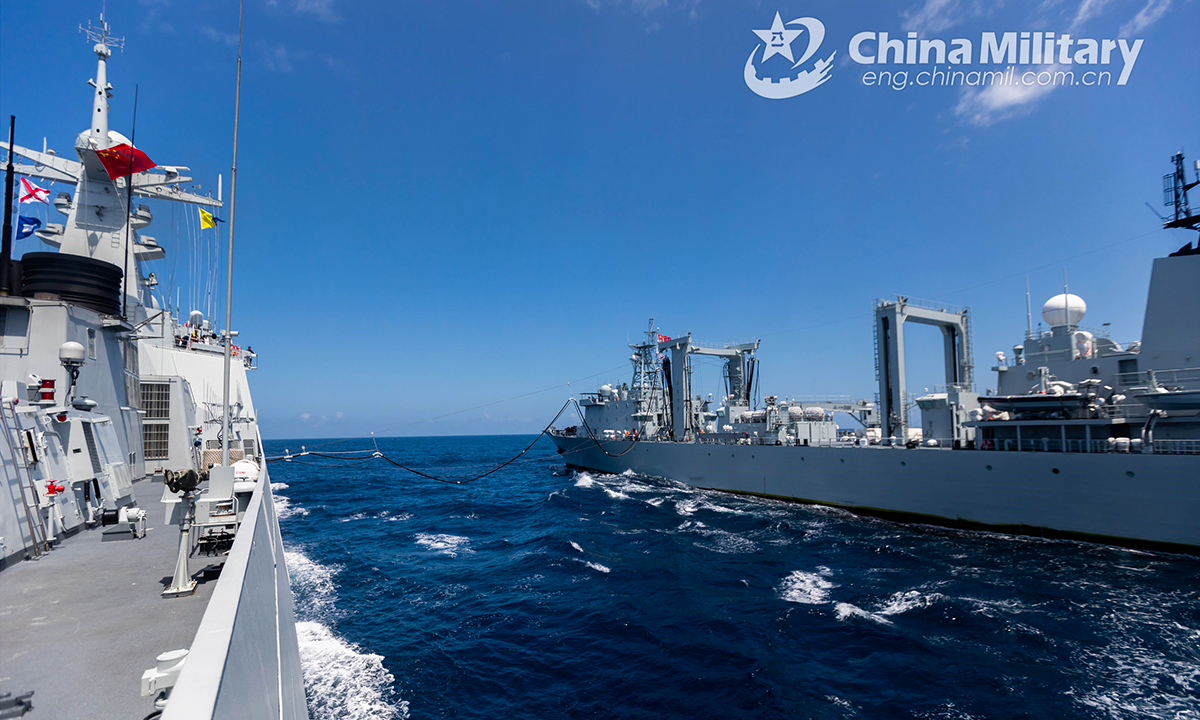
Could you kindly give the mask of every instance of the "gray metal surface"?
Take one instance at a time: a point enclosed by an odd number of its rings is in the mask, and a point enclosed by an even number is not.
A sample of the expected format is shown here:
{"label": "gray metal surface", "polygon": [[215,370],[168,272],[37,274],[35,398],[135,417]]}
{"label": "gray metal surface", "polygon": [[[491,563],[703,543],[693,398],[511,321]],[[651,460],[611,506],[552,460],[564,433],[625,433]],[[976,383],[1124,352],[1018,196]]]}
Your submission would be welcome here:
{"label": "gray metal surface", "polygon": [[1060,534],[1130,545],[1157,544],[1191,552],[1200,551],[1200,456],[1139,453],[1071,453],[962,450],[873,446],[817,447],[644,442],[617,458],[630,444],[624,441],[601,441],[604,451],[589,439],[553,436],[568,466],[614,474],[629,470],[673,479],[699,487],[809,502],[936,524],[963,525],[1036,534]]}
{"label": "gray metal surface", "polygon": [[[1200,552],[1200,338],[1200,254],[1175,255],[1154,260],[1142,340],[1123,347],[1077,325],[1086,309],[1067,311],[1077,298],[1066,293],[1051,299],[1042,313],[1052,329],[1043,333],[1027,332],[1011,363],[997,352],[998,395],[980,395],[960,382],[971,378],[969,313],[915,307],[908,302],[876,303],[876,352],[880,376],[882,429],[865,427],[844,438],[828,417],[804,424],[794,418],[792,403],[767,395],[764,408],[751,410],[728,397],[716,411],[717,422],[706,425],[707,403],[675,404],[675,411],[692,414],[674,436],[644,431],[645,422],[615,390],[602,388],[594,400],[583,401],[584,426],[551,432],[565,462],[571,467],[614,473],[630,470],[710,488],[825,504],[920,521],[1022,532],[1062,534],[1118,543]],[[923,427],[911,435],[904,417],[902,324],[906,314],[944,328],[947,387],[918,398]],[[824,436],[804,432],[805,427],[826,429]],[[653,386],[650,399],[663,397],[661,388]]]}
{"label": "gray metal surface", "polygon": [[187,661],[164,714],[163,720],[279,718],[283,720],[303,720],[308,719],[288,573],[268,479],[263,476],[249,506],[209,609],[199,627]]}
{"label": "gray metal surface", "polygon": [[[169,309],[146,262],[163,258],[167,252],[142,232],[154,219],[146,206],[133,207],[132,198],[155,198],[219,208],[220,200],[184,191],[186,168],[160,166],[123,177],[109,166],[132,155],[128,139],[108,128],[107,62],[123,41],[112,38],[102,17],[101,27],[87,29],[98,62],[90,128],[75,138],[76,161],[3,143],[7,153],[34,161],[14,166],[19,174],[75,185],[53,201],[68,222],[49,225],[36,235],[59,253],[45,253],[27,268],[14,263],[23,295],[0,296],[0,562],[9,565],[0,575],[0,691],[33,692],[33,718],[142,718],[155,709],[153,694],[163,692],[168,717],[307,718],[291,593],[247,378],[256,357],[232,344],[229,330],[219,335],[199,310],[184,321]],[[203,478],[187,543],[181,546],[179,528],[165,524],[165,503],[179,505],[146,475],[164,476],[175,491],[192,490]],[[96,298],[74,296],[70,266],[82,264],[121,280]],[[207,564],[226,563],[220,579],[201,576],[196,594],[162,598],[182,554],[177,591],[191,591],[187,576]],[[118,540],[103,522],[129,523],[150,520],[147,538]],[[178,651],[178,656],[142,678],[167,651]],[[186,554],[204,549],[213,559],[193,558],[188,569]],[[52,547],[44,540],[65,533],[72,536]],[[30,267],[39,284],[26,287]],[[42,558],[21,563],[26,553]],[[237,358],[227,372],[223,360]]]}
{"label": "gray metal surface", "polygon": [[165,601],[159,595],[171,575],[179,533],[176,527],[163,524],[162,484],[147,480],[134,484],[134,499],[149,512],[149,530],[145,538],[105,542],[101,531],[86,531],[69,538],[38,562],[10,562],[0,577],[0,688],[19,694],[34,689],[34,711],[27,717],[53,719],[142,718],[153,710],[152,698],[139,696],[139,680],[144,670],[153,667],[158,653],[190,646],[217,582],[202,575],[203,568],[217,559],[191,558],[191,570],[199,582],[196,595]]}

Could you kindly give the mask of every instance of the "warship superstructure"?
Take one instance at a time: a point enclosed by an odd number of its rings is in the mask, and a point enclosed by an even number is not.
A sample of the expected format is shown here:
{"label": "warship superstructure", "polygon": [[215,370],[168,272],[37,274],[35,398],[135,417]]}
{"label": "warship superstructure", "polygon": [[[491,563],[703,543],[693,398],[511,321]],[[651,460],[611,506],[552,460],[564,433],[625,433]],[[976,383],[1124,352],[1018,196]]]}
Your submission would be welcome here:
{"label": "warship superstructure", "polygon": [[0,716],[60,718],[134,717],[193,718],[308,718],[290,588],[248,377],[257,359],[198,310],[179,318],[158,292],[149,264],[167,251],[144,232],[154,218],[142,199],[164,200],[216,211],[222,201],[188,189],[187,167],[155,165],[123,135],[109,128],[108,59],[122,41],[113,37],[101,15],[100,28],[84,27],[97,58],[89,125],[74,141],[74,158],[3,142],[10,189],[13,175],[68,185],[52,202],[66,222],[46,225],[35,234],[50,250],[11,258],[10,201],[7,208],[0,271],[0,466],[5,490],[0,495]]}
{"label": "warship superstructure", "polygon": [[[669,478],[699,487],[827,505],[914,522],[1088,540],[1200,553],[1200,244],[1190,244],[1154,261],[1141,340],[1121,346],[1104,331],[1081,327],[1087,304],[1066,289],[1046,302],[1041,313],[1050,329],[1034,331],[1030,317],[1024,338],[1007,353],[997,352],[995,392],[975,391],[970,310],[902,297],[874,302],[874,339],[878,396],[874,401],[840,398],[792,399],[760,395],[754,380],[758,343],[711,345],[660,334],[651,322],[644,342],[632,345],[633,381],[582,395],[582,425],[552,430],[552,437],[568,467],[610,473],[630,471]],[[913,398],[905,385],[904,329],[907,322],[940,327],[944,342],[945,385]],[[1200,230],[1200,215],[1191,210],[1186,193],[1199,183],[1187,181],[1182,153],[1176,155],[1164,186],[1173,214],[1164,227]],[[716,399],[692,393],[690,359],[698,354],[723,358],[724,397]],[[834,413],[855,419],[856,430],[839,429]],[[920,427],[910,427],[910,409],[920,408]]]}

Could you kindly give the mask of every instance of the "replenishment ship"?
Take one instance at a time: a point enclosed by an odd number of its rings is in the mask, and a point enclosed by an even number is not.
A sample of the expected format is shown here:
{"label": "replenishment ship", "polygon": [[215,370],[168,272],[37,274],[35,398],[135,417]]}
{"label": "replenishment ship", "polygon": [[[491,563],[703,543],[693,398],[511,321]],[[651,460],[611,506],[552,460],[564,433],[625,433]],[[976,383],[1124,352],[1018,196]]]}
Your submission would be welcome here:
{"label": "replenishment ship", "polygon": [[[84,27],[98,60],[91,93],[89,126],[74,141],[74,157],[14,146],[10,122],[6,167],[9,191],[0,272],[0,463],[5,491],[0,496],[0,638],[0,717],[89,718],[308,718],[287,568],[248,379],[257,359],[199,310],[182,319],[159,289],[149,264],[167,253],[145,230],[154,217],[142,198],[180,203],[211,216],[223,202],[191,190],[187,167],[157,166],[124,136],[109,129],[108,59],[123,41],[112,36],[101,15],[100,27]],[[36,229],[36,236],[53,251],[11,256],[12,176],[22,175],[21,192],[52,204],[66,219]],[[73,188],[49,199],[46,181]]]}
{"label": "replenishment ship", "polygon": [[[1200,551],[1200,244],[1190,244],[1154,261],[1141,340],[1121,346],[1104,332],[1080,326],[1087,304],[1066,289],[1045,303],[1042,314],[1050,330],[1034,330],[1031,323],[1010,356],[997,352],[995,392],[980,395],[974,387],[970,311],[903,297],[874,302],[874,340],[878,395],[877,400],[756,398],[757,343],[711,345],[658,333],[652,320],[644,342],[631,345],[632,381],[581,396],[582,425],[552,430],[552,437],[568,467],[607,473],[634,472],[664,477],[700,487],[832,506],[914,522],[1077,539],[1195,553]],[[905,385],[904,329],[907,322],[940,327],[944,341],[945,385],[911,400]],[[1175,209],[1164,227],[1200,230],[1200,215],[1190,209],[1184,157],[1179,153],[1165,182],[1167,205]],[[696,355],[721,357],[726,395],[715,400],[692,393],[690,358]],[[854,433],[839,430],[833,413],[854,418],[861,426]],[[908,427],[911,405],[920,408],[920,427]]]}

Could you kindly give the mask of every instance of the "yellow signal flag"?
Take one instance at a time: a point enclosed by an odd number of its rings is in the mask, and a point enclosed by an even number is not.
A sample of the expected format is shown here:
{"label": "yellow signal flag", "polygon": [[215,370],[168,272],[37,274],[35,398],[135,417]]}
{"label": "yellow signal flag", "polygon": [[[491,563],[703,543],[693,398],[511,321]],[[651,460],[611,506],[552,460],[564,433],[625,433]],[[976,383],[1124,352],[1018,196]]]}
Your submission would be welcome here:
{"label": "yellow signal flag", "polygon": [[202,208],[199,208],[199,211],[202,229],[216,228],[218,222],[224,222],[222,219],[208,212]]}

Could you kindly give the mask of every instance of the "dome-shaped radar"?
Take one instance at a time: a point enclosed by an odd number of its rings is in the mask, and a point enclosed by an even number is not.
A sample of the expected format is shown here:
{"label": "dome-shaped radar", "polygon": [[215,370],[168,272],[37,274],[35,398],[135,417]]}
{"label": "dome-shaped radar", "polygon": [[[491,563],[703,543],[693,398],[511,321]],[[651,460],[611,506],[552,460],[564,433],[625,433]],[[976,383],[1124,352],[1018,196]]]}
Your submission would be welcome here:
{"label": "dome-shaped radar", "polygon": [[1042,314],[1046,323],[1053,327],[1068,325],[1076,325],[1084,316],[1087,310],[1086,304],[1082,298],[1073,294],[1059,294],[1049,299],[1043,306]]}

